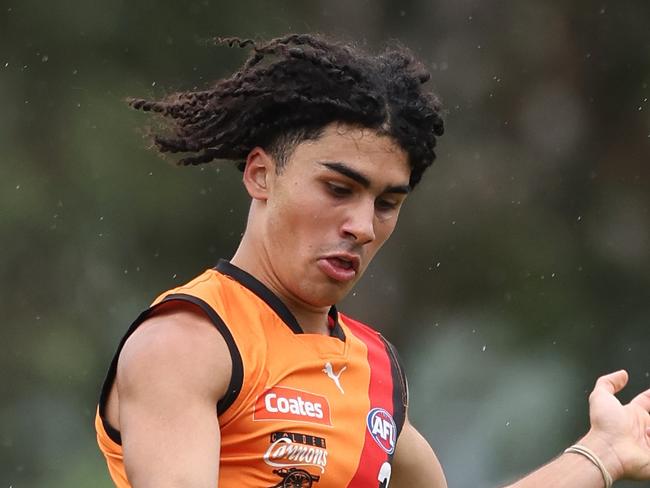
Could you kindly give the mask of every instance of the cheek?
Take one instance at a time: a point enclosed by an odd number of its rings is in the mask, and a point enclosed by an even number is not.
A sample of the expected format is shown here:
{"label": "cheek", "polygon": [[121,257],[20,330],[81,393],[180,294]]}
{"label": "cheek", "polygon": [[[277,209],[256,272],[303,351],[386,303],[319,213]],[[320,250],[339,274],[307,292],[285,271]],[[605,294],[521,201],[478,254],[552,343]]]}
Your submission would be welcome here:
{"label": "cheek", "polygon": [[275,202],[270,210],[272,216],[268,222],[268,233],[273,236],[273,240],[284,249],[290,250],[295,254],[305,254],[318,247],[318,243],[322,242],[330,227],[331,212],[321,199],[312,194],[297,190],[291,195],[287,195],[283,198]]}
{"label": "cheek", "polygon": [[390,237],[395,229],[397,221],[396,217],[385,221],[377,223],[375,227],[375,239],[372,244],[372,256],[376,253]]}

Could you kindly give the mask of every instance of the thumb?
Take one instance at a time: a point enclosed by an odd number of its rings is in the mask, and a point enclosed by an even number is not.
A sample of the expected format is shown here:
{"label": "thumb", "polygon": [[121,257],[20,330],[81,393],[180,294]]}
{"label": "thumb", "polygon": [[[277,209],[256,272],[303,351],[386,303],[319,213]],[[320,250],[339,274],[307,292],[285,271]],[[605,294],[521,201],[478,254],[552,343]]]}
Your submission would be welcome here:
{"label": "thumb", "polygon": [[624,370],[620,370],[615,372],[599,377],[596,382],[594,390],[594,393],[598,391],[604,391],[613,395],[622,390],[628,382],[628,373]]}

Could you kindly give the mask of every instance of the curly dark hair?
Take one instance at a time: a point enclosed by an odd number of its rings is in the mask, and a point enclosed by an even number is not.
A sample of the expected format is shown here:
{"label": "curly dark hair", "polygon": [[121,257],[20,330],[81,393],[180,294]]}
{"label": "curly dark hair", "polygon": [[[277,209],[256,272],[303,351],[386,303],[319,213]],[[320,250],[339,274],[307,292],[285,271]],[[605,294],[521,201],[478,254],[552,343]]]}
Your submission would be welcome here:
{"label": "curly dark hair", "polygon": [[247,39],[232,38],[216,39],[216,43],[243,48],[252,45],[252,53],[240,69],[230,77],[217,82],[208,90],[175,93],[162,100],[130,99],[128,104],[135,109],[156,112],[172,120],[171,135],[155,135],[154,142],[162,153],[190,153],[177,162],[182,165],[196,165],[219,159],[234,160],[242,170],[247,156],[254,146],[264,147],[276,160],[278,168],[282,167],[296,145],[302,141],[319,138],[325,126],[335,121],[375,130],[378,134],[390,136],[407,153],[411,169],[410,184],[413,188],[420,180],[424,171],[435,159],[436,136],[441,136],[444,132],[438,97],[421,89],[431,76],[406,48],[398,45],[387,48],[380,55],[370,55],[351,45],[308,34],[292,34],[263,43]]}

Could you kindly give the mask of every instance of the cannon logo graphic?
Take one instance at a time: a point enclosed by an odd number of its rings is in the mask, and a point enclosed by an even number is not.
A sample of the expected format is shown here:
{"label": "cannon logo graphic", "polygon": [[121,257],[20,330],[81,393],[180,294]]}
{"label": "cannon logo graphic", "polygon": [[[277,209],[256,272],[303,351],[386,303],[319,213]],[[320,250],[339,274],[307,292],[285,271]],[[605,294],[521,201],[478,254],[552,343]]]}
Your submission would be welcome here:
{"label": "cannon logo graphic", "polygon": [[390,413],[384,409],[380,408],[374,408],[367,414],[367,427],[370,434],[377,444],[388,454],[393,454],[395,448],[396,442],[397,427]]}
{"label": "cannon logo graphic", "polygon": [[254,420],[288,420],[313,423],[331,426],[330,409],[327,398],[323,396],[304,391],[286,387],[274,386],[258,397],[255,405]]}

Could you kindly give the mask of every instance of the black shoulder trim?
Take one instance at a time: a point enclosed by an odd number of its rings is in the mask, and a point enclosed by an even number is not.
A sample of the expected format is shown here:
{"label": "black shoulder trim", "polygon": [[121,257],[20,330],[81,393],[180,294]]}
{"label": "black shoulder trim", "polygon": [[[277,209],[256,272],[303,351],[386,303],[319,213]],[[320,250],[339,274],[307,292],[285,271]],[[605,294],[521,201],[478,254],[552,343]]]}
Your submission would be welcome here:
{"label": "black shoulder trim", "polygon": [[121,445],[121,435],[119,431],[109,424],[106,419],[105,412],[106,405],[112,384],[113,384],[116,374],[119,355],[126,341],[133,333],[141,323],[145,321],[158,307],[152,306],[140,314],[130,326],[122,338],[113,357],[101,390],[98,407],[100,416],[104,429],[111,440]]}
{"label": "black shoulder trim", "polygon": [[158,303],[141,313],[131,325],[121,340],[113,357],[101,390],[98,407],[100,417],[105,431],[111,440],[121,445],[121,433],[108,423],[105,414],[106,404],[110,390],[115,378],[119,356],[127,340],[146,319],[163,304],[175,300],[187,301],[200,307],[208,316],[224,338],[229,349],[232,362],[232,373],[228,391],[217,404],[217,415],[222,414],[236,399],[241,389],[243,381],[243,365],[240,353],[229,330],[219,315],[205,302],[199,298],[191,295],[181,294],[171,294]]}
{"label": "black shoulder trim", "polygon": [[241,356],[233,337],[230,331],[221,318],[211,306],[200,298],[192,295],[178,293],[166,296],[160,303],[164,303],[175,300],[180,300],[189,302],[198,306],[206,313],[223,337],[228,347],[230,353],[232,364],[232,371],[231,378],[227,392],[224,396],[217,404],[217,412],[219,415],[225,412],[235,401],[241,390],[243,382],[243,364]]}
{"label": "black shoulder trim", "polygon": [[381,335],[379,335],[384,343],[391,363],[391,370],[393,381],[393,416],[398,429],[397,436],[400,434],[406,419],[406,413],[408,405],[408,386],[406,376],[400,359],[396,349],[393,345]]}

